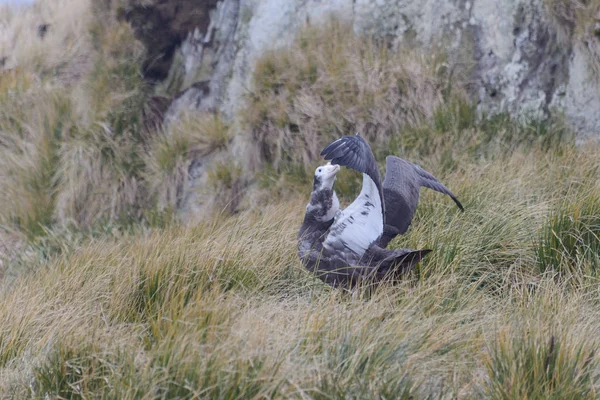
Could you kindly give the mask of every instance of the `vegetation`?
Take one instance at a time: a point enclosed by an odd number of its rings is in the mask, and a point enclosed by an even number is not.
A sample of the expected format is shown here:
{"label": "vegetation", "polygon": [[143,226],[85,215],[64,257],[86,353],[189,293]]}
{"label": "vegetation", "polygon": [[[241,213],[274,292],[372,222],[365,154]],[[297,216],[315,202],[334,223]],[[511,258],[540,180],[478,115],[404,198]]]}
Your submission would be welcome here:
{"label": "vegetation", "polygon": [[[116,21],[116,1],[84,7],[76,1],[77,23],[48,34],[55,51],[69,43],[77,48],[60,58],[30,63],[41,50],[53,55],[52,48],[31,45],[32,55],[20,48],[15,67],[0,74],[0,316],[0,398],[380,398],[598,399],[600,363],[598,356],[600,233],[599,145],[574,146],[568,131],[557,120],[515,123],[507,116],[480,117],[463,90],[465,72],[448,64],[442,52],[425,59],[409,48],[389,49],[385,43],[357,36],[338,20],[323,27],[307,26],[292,47],[267,53],[257,64],[253,89],[240,116],[229,122],[214,114],[190,115],[167,127],[149,130],[141,113],[153,92],[138,71],[145,54],[126,24]],[[425,189],[410,231],[391,246],[434,249],[401,284],[350,293],[330,288],[304,270],[296,256],[296,233],[301,221],[319,151],[329,140],[358,130],[368,138],[380,163],[387,154],[396,154],[421,164],[442,179],[466,207],[462,214],[447,197]],[[213,157],[202,182],[209,189],[202,199],[213,205],[211,216],[192,224],[178,218],[198,157]],[[345,204],[358,189],[361,177],[344,170],[335,185]],[[230,155],[234,140],[250,164],[236,163]],[[28,14],[14,14],[6,26],[18,26]],[[39,8],[52,17],[52,8]]]}
{"label": "vegetation", "polygon": [[592,32],[593,35],[594,25],[598,17],[597,13],[600,11],[600,3],[596,0],[544,0],[545,4],[552,16],[556,18],[558,22],[567,27],[577,36],[581,38],[586,36]]}
{"label": "vegetation", "polygon": [[544,3],[550,15],[563,30],[565,39],[571,41],[580,47],[584,52],[589,60],[589,64],[593,75],[596,79],[600,79],[600,1],[596,0],[544,0]]}
{"label": "vegetation", "polygon": [[[216,115],[197,115],[172,124],[168,131],[146,123],[143,111],[151,100],[152,88],[143,80],[140,69],[145,56],[143,46],[135,38],[128,24],[117,19],[118,3],[71,1],[77,19],[87,21],[87,25],[78,24],[55,27],[61,20],[63,8],[52,2],[36,5],[34,9],[16,15],[6,23],[17,26],[42,11],[53,22],[43,38],[31,39],[40,46],[31,46],[31,51],[57,52],[77,37],[77,53],[66,55],[61,64],[54,64],[50,56],[41,64],[28,64],[31,56],[23,50],[12,52],[8,62],[18,63],[17,67],[7,69],[0,79],[0,181],[2,185],[0,223],[13,234],[25,236],[29,242],[43,236],[48,229],[65,226],[80,230],[90,229],[99,221],[125,225],[141,223],[152,225],[157,215],[163,220],[186,196],[189,165],[194,158],[225,149],[230,141],[229,127]],[[15,41],[25,41],[21,34]]]}
{"label": "vegetation", "polygon": [[308,169],[317,160],[322,144],[349,132],[359,132],[378,147],[383,146],[397,133],[407,128],[419,126],[431,118],[444,103],[443,92],[447,77],[442,71],[443,58],[436,55],[429,57],[405,50],[392,52],[384,44],[362,38],[353,33],[350,25],[334,20],[325,27],[307,27],[290,48],[267,53],[257,64],[254,74],[255,87],[243,116],[259,159],[270,164],[279,171],[284,170],[291,163]]}
{"label": "vegetation", "polygon": [[[425,54],[418,49],[407,47],[389,49],[387,43],[357,36],[350,25],[334,19],[324,26],[307,26],[290,47],[269,52],[258,61],[254,75],[254,86],[241,117],[246,129],[247,154],[252,161],[250,168],[259,169],[274,194],[286,192],[295,187],[301,191],[311,182],[315,163],[321,162],[319,155],[323,145],[343,135],[359,132],[368,140],[381,161],[389,154],[402,155],[427,167],[437,167],[443,170],[456,168],[460,159],[472,157],[489,159],[512,152],[519,147],[553,148],[558,143],[569,141],[569,132],[560,126],[559,121],[530,121],[516,124],[508,115],[502,114],[487,118],[478,116],[476,106],[469,102],[465,87],[469,74],[466,59],[451,65],[442,51]],[[338,192],[350,195],[361,183],[344,172],[338,181]]]}

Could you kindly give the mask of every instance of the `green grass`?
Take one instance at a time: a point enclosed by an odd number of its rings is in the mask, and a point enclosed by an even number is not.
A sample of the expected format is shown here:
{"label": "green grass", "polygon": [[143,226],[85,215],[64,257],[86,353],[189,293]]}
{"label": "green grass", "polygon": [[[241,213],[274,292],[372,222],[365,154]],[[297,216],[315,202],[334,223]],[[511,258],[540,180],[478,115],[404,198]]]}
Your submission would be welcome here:
{"label": "green grass", "polygon": [[588,197],[584,197],[576,202],[566,200],[551,212],[541,230],[538,248],[538,254],[541,272],[549,269],[564,273],[569,273],[596,276],[600,270],[600,201],[595,193]]}
{"label": "green grass", "polygon": [[424,57],[410,51],[392,52],[383,44],[357,36],[349,25],[332,19],[325,27],[311,26],[303,30],[291,48],[269,52],[258,61],[253,75],[254,83],[245,108],[241,112],[243,122],[246,126],[249,144],[260,160],[280,171],[291,163],[308,170],[317,159],[322,144],[342,135],[359,131],[371,141],[383,146],[393,136],[408,127],[417,126],[433,116],[436,108],[444,104],[441,88],[446,77],[437,75],[436,68],[442,57]]}
{"label": "green grass", "polygon": [[[0,195],[0,224],[5,230],[24,237],[27,242],[34,243],[48,232],[67,227],[84,232],[103,223],[110,225],[150,224],[173,218],[187,194],[189,165],[196,159],[227,150],[232,138],[230,127],[218,114],[193,115],[166,128],[150,129],[143,116],[143,110],[152,95],[152,87],[142,79],[141,66],[145,56],[144,47],[134,38],[132,30],[125,22],[115,20],[110,4],[101,5],[95,4],[81,18],[89,19],[89,25],[76,36],[86,46],[88,63],[82,63],[80,77],[66,83],[53,77],[47,70],[54,68],[54,64],[40,69],[26,64],[0,78],[0,180],[4,190]],[[67,70],[70,60],[65,60]]]}
{"label": "green grass", "polygon": [[[34,397],[60,393],[64,397],[143,397],[154,393],[166,397],[301,398],[446,398],[450,397],[519,398],[594,398],[598,388],[594,333],[598,328],[597,278],[578,269],[563,269],[559,275],[540,272],[539,238],[557,206],[560,210],[565,190],[576,185],[589,189],[571,193],[572,204],[594,204],[588,194],[595,186],[596,151],[567,148],[551,157],[541,150],[520,150],[484,163],[469,160],[444,179],[464,203],[466,211],[460,214],[447,198],[425,190],[410,233],[396,240],[391,246],[435,249],[403,283],[353,295],[333,290],[303,270],[295,253],[295,237],[307,199],[300,198],[234,217],[222,216],[196,227],[171,226],[83,240],[48,259],[31,260],[38,273],[18,279],[0,293],[0,354],[5,370],[30,370],[26,383],[16,378],[5,380],[5,389],[24,394],[33,379]],[[576,261],[581,268],[593,266],[593,260],[583,257]]]}
{"label": "green grass", "polygon": [[595,388],[598,380],[598,369],[595,351],[593,343],[573,344],[573,340],[546,334],[537,336],[535,332],[525,330],[521,336],[501,337],[492,346],[490,350],[490,358],[486,365],[489,374],[484,393],[487,398],[510,399],[595,399],[597,395]]}
{"label": "green grass", "polygon": [[[241,113],[231,122],[216,114],[189,115],[167,127],[149,132],[139,114],[151,90],[138,74],[143,54],[128,28],[105,17],[89,28],[90,54],[96,62],[77,82],[60,90],[49,77],[38,86],[39,69],[19,71],[0,78],[0,245],[6,236],[21,238],[19,247],[0,257],[0,398],[289,398],[296,399],[598,398],[600,366],[596,349],[600,322],[598,284],[600,193],[598,144],[575,147],[569,131],[556,120],[518,123],[503,115],[480,118],[457,79],[449,82],[442,69],[443,53],[426,59],[406,48],[395,53],[376,41],[361,39],[340,21],[304,30],[291,48],[270,52],[258,61],[253,88]],[[391,247],[430,248],[434,250],[399,284],[349,293],[326,286],[302,267],[296,253],[296,240],[321,148],[330,140],[357,130],[367,137],[383,170],[385,156],[392,153],[418,163],[441,179],[465,205],[463,214],[447,196],[424,189],[409,233],[393,241]],[[210,204],[200,223],[177,219],[179,208],[190,193],[188,170],[197,158],[202,158],[201,200]],[[361,174],[342,170],[335,185],[345,206],[359,190]]]}

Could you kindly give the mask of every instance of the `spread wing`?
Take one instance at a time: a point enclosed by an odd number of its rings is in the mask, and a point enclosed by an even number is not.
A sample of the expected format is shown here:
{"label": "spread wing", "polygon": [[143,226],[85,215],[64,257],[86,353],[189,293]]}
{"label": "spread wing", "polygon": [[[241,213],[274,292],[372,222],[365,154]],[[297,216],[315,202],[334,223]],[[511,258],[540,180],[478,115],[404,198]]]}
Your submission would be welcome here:
{"label": "spread wing", "polygon": [[390,241],[398,235],[404,234],[408,229],[412,221],[419,199],[420,186],[420,181],[411,164],[404,160],[393,156],[386,157],[386,173],[383,185],[383,194],[386,207],[384,232],[378,244],[380,246],[385,248]]}
{"label": "spread wing", "polygon": [[[350,168],[369,176],[376,186],[381,199],[383,199],[383,195],[380,176],[378,166],[369,144],[358,134],[353,136],[345,136],[333,142],[324,148],[321,154],[327,160],[331,160],[331,164],[336,164]],[[382,213],[385,214],[384,209],[384,202],[381,203]]]}
{"label": "spread wing", "polygon": [[423,186],[444,194],[449,195],[456,204],[461,211],[464,211],[464,208],[461,203],[451,191],[436,178],[431,174],[419,166],[412,164],[414,167],[417,174],[420,176],[421,186]]}
{"label": "spread wing", "polygon": [[386,175],[383,184],[383,193],[385,208],[385,221],[384,232],[377,245],[384,247],[396,236],[403,234],[407,231],[412,221],[419,199],[420,186],[423,186],[437,191],[451,197],[460,209],[464,211],[463,206],[452,192],[441,183],[434,176],[418,166],[395,156],[387,156],[386,161]]}
{"label": "spread wing", "polygon": [[363,173],[363,184],[359,196],[335,218],[334,222],[324,242],[324,247],[331,250],[342,251],[351,251],[360,258],[370,246],[380,238],[383,232],[383,224],[384,210],[382,190],[377,164],[369,146],[363,138],[358,136],[345,136],[328,145],[321,153],[327,160],[331,160],[332,164],[342,165],[356,170]]}

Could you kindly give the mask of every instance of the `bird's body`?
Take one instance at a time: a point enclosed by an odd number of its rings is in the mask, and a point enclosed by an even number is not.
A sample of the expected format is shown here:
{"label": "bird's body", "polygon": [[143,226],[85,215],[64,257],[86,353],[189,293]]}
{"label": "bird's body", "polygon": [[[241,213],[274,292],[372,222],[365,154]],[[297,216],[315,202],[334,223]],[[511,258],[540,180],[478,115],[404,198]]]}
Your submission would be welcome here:
{"label": "bird's body", "polygon": [[[326,147],[321,154],[332,162],[317,169],[310,202],[307,207],[303,223],[298,234],[298,254],[306,268],[315,273],[324,281],[334,286],[351,287],[362,281],[379,282],[387,278],[396,279],[404,272],[410,269],[431,250],[394,249],[390,250],[385,249],[390,240],[408,229],[418,202],[420,186],[425,186],[450,195],[462,210],[462,206],[451,192],[431,175],[417,166],[394,156],[388,156],[386,177],[382,186],[376,162],[370,147],[359,135],[342,137]],[[363,185],[359,196],[343,211],[339,211],[339,202],[332,187],[340,164],[363,173]]]}

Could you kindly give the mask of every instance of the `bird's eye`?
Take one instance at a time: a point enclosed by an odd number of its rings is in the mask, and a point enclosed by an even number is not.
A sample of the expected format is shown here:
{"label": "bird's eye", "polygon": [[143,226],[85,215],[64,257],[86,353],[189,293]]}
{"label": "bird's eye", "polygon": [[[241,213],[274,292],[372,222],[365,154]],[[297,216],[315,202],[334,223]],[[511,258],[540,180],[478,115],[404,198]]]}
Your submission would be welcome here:
{"label": "bird's eye", "polygon": [[320,168],[316,171],[320,173],[321,172],[321,168]]}

